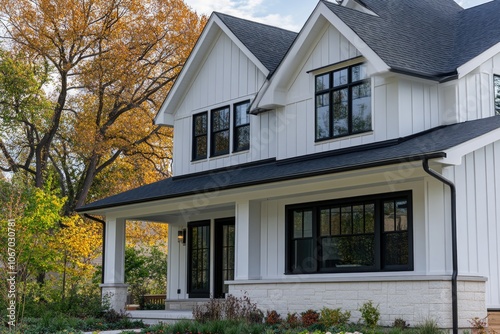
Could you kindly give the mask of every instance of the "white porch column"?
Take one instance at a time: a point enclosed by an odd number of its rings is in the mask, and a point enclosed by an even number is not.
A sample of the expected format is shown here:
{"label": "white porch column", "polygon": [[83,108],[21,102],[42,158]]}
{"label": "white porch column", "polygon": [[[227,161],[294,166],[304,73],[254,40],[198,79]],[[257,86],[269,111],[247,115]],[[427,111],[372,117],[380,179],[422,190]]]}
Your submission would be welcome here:
{"label": "white porch column", "polygon": [[238,201],[236,204],[236,210],[235,229],[236,233],[235,248],[235,280],[260,279],[260,237],[261,203],[256,201]]}
{"label": "white porch column", "polygon": [[104,265],[104,283],[100,285],[102,289],[103,302],[106,298],[111,308],[118,312],[125,310],[127,297],[127,289],[128,285],[124,283],[125,275],[125,218],[110,218],[107,219],[105,229],[105,250],[104,254],[105,258]]}

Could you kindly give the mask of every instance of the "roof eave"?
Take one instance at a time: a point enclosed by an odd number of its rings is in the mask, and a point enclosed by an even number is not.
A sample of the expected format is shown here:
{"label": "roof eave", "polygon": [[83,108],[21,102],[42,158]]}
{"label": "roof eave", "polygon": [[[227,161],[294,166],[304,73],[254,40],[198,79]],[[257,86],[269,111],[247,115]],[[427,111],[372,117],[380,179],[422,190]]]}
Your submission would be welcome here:
{"label": "roof eave", "polygon": [[489,48],[470,60],[458,67],[457,71],[459,79],[462,78],[473,71],[482,64],[491,58],[500,53],[500,42]]}

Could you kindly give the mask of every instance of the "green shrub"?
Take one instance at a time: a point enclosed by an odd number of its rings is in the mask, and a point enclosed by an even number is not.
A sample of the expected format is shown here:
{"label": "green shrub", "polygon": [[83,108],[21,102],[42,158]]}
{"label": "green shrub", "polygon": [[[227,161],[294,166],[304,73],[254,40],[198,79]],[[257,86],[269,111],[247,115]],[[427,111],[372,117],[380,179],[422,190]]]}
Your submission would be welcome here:
{"label": "green shrub", "polygon": [[320,311],[320,322],[327,328],[335,326],[347,324],[351,316],[351,311],[341,311],[342,308],[332,309],[325,307]]}
{"label": "green shrub", "polygon": [[358,309],[361,313],[361,316],[366,326],[372,329],[376,327],[380,318],[380,316],[379,305],[375,306],[374,306],[372,301],[371,300],[367,302],[366,302]]}

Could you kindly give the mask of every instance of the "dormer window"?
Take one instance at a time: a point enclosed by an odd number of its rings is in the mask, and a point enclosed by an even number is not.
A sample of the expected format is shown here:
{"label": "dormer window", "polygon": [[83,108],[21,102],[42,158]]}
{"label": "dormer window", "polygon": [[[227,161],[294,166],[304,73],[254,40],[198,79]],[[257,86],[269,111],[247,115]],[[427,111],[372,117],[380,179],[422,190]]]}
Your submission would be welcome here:
{"label": "dormer window", "polygon": [[496,115],[500,115],[500,76],[495,75],[494,78],[494,97],[495,113]]}
{"label": "dormer window", "polygon": [[372,130],[371,113],[371,87],[365,64],[357,64],[349,67],[342,68],[316,76],[315,81],[316,122],[315,139],[318,141],[350,135]]}
{"label": "dormer window", "polygon": [[229,153],[230,137],[230,113],[229,106],[211,111],[211,156],[215,156],[224,155]]}
{"label": "dormer window", "polygon": [[208,121],[207,112],[203,112],[193,116],[193,150],[192,155],[193,160],[198,160],[207,158],[207,154],[208,140],[207,142],[208,134],[207,132],[208,128]]}
{"label": "dormer window", "polygon": [[193,123],[192,132],[192,161],[196,161],[206,159],[209,157],[217,157],[227,155],[231,152],[236,152],[245,151],[250,149],[250,116],[248,112],[250,101],[246,101],[194,114],[192,119]]}

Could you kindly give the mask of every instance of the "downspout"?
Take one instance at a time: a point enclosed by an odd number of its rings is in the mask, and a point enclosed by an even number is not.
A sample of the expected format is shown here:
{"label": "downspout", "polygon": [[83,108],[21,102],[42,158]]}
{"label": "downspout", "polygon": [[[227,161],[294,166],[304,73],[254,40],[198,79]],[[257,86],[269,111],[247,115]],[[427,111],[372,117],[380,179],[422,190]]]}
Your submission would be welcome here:
{"label": "downspout", "polygon": [[423,163],[423,167],[424,171],[436,179],[449,186],[451,194],[451,216],[452,238],[452,271],[453,269],[452,278],[452,308],[453,334],[458,334],[458,306],[457,287],[458,265],[457,235],[456,206],[456,188],[453,182],[444,177],[440,174],[433,170],[429,168],[429,158],[424,158]]}
{"label": "downspout", "polygon": [[106,230],[105,226],[106,222],[103,220],[85,213],[84,216],[85,217],[96,222],[101,223],[103,228],[102,247],[102,265],[101,280],[101,284],[104,284],[104,280],[105,260],[105,252]]}

